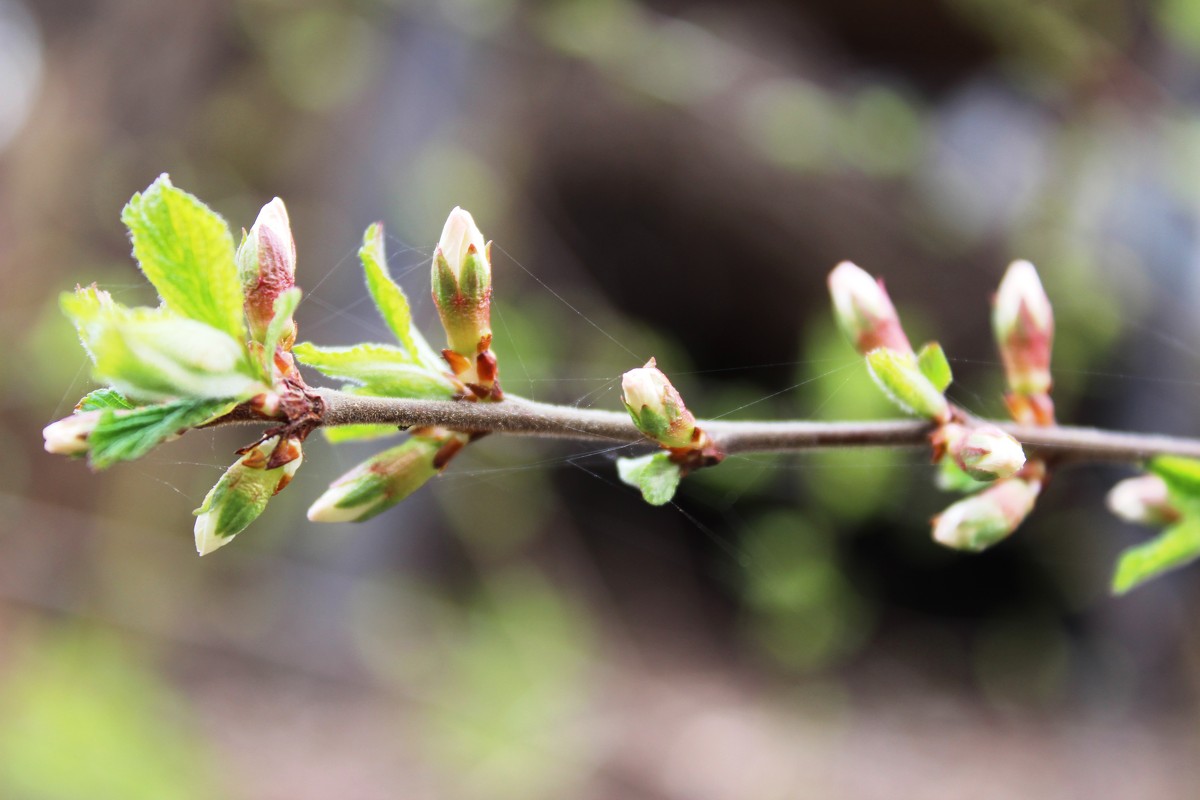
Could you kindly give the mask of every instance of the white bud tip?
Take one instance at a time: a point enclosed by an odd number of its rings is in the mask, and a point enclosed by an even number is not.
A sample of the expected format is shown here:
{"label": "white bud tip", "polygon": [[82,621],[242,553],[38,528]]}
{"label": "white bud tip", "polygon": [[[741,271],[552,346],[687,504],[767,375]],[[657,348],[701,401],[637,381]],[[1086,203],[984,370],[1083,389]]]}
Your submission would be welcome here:
{"label": "white bud tip", "polygon": [[217,527],[219,514],[216,510],[198,515],[194,527],[195,542],[198,555],[204,556],[222,547],[233,540],[234,536],[221,537],[217,535]]}
{"label": "white bud tip", "polygon": [[1125,521],[1141,524],[1151,524],[1164,521],[1172,516],[1167,486],[1163,480],[1156,475],[1149,474],[1123,480],[1116,484],[1109,492],[1106,498],[1106,504],[1110,511]]}
{"label": "white bud tip", "polygon": [[449,265],[456,278],[460,275],[463,262],[472,244],[483,258],[486,252],[486,240],[474,221],[470,213],[460,207],[455,207],[448,216],[437,247]]}
{"label": "white bud tip", "polygon": [[655,410],[662,410],[664,391],[668,385],[668,380],[662,372],[656,368],[656,359],[652,358],[642,367],[627,371],[622,377],[622,389],[624,402],[634,410],[647,406]]}
{"label": "white bud tip", "polygon": [[1011,476],[1024,466],[1026,458],[1021,444],[1012,436],[993,426],[988,426],[969,433],[962,444],[963,468],[974,477],[985,480],[1001,479]]}
{"label": "white bud tip", "polygon": [[1025,260],[1016,260],[1010,264],[1000,284],[995,299],[995,317],[999,327],[1006,328],[1019,321],[1022,304],[1026,307],[1035,325],[1041,329],[1049,328],[1053,322],[1053,314],[1051,305],[1042,285],[1036,269],[1033,264]]}
{"label": "white bud tip", "polygon": [[100,412],[94,411],[70,416],[50,424],[43,429],[44,447],[47,452],[62,455],[79,455],[87,452],[88,448],[87,439],[99,419]]}

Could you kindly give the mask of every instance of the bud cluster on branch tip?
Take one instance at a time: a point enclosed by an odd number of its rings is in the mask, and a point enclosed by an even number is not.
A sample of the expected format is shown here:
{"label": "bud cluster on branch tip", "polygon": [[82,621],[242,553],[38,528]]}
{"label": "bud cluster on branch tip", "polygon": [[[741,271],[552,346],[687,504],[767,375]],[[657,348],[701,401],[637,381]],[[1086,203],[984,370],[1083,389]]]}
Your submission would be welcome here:
{"label": "bud cluster on branch tip", "polygon": [[448,348],[442,352],[455,375],[481,399],[500,399],[496,390],[497,364],[490,350],[492,335],[490,324],[490,309],[492,292],[490,246],[468,212],[456,206],[447,219],[432,261],[432,278],[433,296],[442,324],[447,334]]}
{"label": "bud cluster on branch tip", "polygon": [[622,397],[624,404],[634,423],[645,436],[668,448],[688,448],[695,445],[698,435],[694,416],[686,408],[682,398],[666,376],[656,367],[656,359],[652,358],[642,367],[627,371],[622,378]]}
{"label": "bud cluster on branch tip", "polygon": [[265,509],[270,498],[286,487],[300,466],[302,459],[301,444],[291,439],[274,437],[246,448],[240,459],[231,466],[206,496],[201,506],[194,512],[197,517],[194,530],[197,552],[203,556],[225,545],[254,521]]}
{"label": "bud cluster on branch tip", "polygon": [[988,423],[977,423],[969,424],[949,423],[938,428],[931,436],[936,462],[943,457],[950,457],[959,468],[973,479],[981,481],[992,481],[1009,477],[1019,471],[1025,465],[1025,455],[1021,445],[1016,439],[998,427]]}
{"label": "bud cluster on branch tip", "polygon": [[1050,368],[1054,329],[1053,310],[1034,267],[1029,261],[1017,260],[1010,265],[995,296],[992,317],[993,331],[1003,362],[1010,391],[1006,398],[1013,417],[1023,424],[1051,425],[1054,421],[1053,404],[1049,396],[1052,380]]}
{"label": "bud cluster on branch tip", "polygon": [[1004,539],[1016,529],[1031,511],[1041,488],[1041,481],[1035,478],[1012,477],[997,482],[980,492],[954,503],[933,520],[933,537],[937,542],[953,549],[973,551],[980,551]]}
{"label": "bud cluster on branch tip", "polygon": [[911,354],[913,350],[903,330],[897,313],[882,283],[851,262],[845,261],[837,265],[827,277],[838,325],[860,354],[865,355],[878,348],[886,348],[901,353]]}
{"label": "bud cluster on branch tip", "polygon": [[1152,474],[1147,474],[1119,481],[1109,492],[1106,499],[1108,508],[1117,516],[1129,522],[1148,525],[1167,525],[1178,521],[1183,515],[1171,502],[1167,485],[1160,476]]}
{"label": "bud cluster on branch tip", "polygon": [[361,522],[374,517],[405,499],[443,469],[468,440],[468,435],[439,428],[423,428],[413,431],[405,442],[371,457],[336,480],[330,487],[309,509],[308,518],[315,522]]}

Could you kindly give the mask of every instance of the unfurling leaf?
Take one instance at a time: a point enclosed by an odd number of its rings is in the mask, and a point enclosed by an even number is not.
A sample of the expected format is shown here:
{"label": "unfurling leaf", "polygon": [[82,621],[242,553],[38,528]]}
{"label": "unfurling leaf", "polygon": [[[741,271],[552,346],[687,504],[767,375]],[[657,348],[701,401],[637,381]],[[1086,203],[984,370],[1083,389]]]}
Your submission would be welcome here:
{"label": "unfurling leaf", "polygon": [[76,412],[85,412],[109,409],[118,410],[129,410],[135,408],[134,404],[115,390],[110,388],[102,388],[93,391],[83,397],[76,406]]}
{"label": "unfurling leaf", "polygon": [[1181,508],[1188,508],[1200,511],[1200,460],[1176,456],[1160,456],[1151,460],[1147,465],[1148,471],[1160,477],[1165,483],[1173,502]]}
{"label": "unfurling leaf", "polygon": [[166,307],[179,315],[207,324],[241,342],[246,339],[243,311],[243,293],[235,258],[234,242],[225,221],[195,197],[174,187],[165,173],[143,192],[134,195],[122,212],[122,220],[128,228],[133,242],[134,255],[145,275],[156,288]]}
{"label": "unfurling leaf", "polygon": [[388,274],[382,222],[367,227],[359,253],[368,290],[381,316],[414,363],[418,363],[432,369],[441,369],[443,362],[418,331],[413,327],[410,306],[404,292]]}
{"label": "unfurling leaf", "polygon": [[661,506],[671,501],[682,478],[681,468],[671,460],[670,454],[665,452],[658,452],[644,456],[631,458],[619,458],[617,462],[618,475],[623,482],[640,490],[645,501],[652,505]]}
{"label": "unfurling leaf", "polygon": [[439,431],[435,433],[411,435],[404,443],[373,456],[336,480],[308,511],[309,519],[316,522],[361,522],[376,516],[411,495],[444,467],[453,453],[467,440],[465,434]]}
{"label": "unfurling leaf", "polygon": [[918,367],[921,372],[943,394],[953,381],[951,368],[943,350],[938,342],[930,342],[923,346],[917,355]]}
{"label": "unfurling leaf", "polygon": [[866,360],[869,373],[876,384],[896,405],[909,414],[941,422],[949,418],[949,404],[941,391],[919,369],[916,358],[911,354],[880,348],[867,353]]}
{"label": "unfurling leaf", "polygon": [[[274,437],[251,448],[227,470],[206,496],[201,506],[194,512],[197,517],[194,530],[197,552],[203,556],[225,545],[252,523],[265,509],[270,499],[287,485],[302,463],[301,445],[293,440]],[[281,447],[285,450],[286,463],[278,467],[268,468],[270,460]]]}
{"label": "unfurling leaf", "polygon": [[445,373],[431,370],[415,364],[406,352],[398,348],[385,345],[365,344],[347,348],[321,347],[306,342],[295,345],[292,352],[298,360],[328,376],[354,381],[361,384],[373,395],[422,399],[451,399],[458,389]]}
{"label": "unfurling leaf", "polygon": [[1112,591],[1116,594],[1123,594],[1142,584],[1167,572],[1183,566],[1200,557],[1200,520],[1188,519],[1168,528],[1155,538],[1120,553],[1112,584]]}
{"label": "unfurling leaf", "polygon": [[132,410],[107,409],[101,412],[97,423],[86,439],[91,467],[102,469],[118,461],[134,460],[144,455],[159,444],[191,428],[205,423],[227,412],[237,403],[233,400],[191,398],[165,404],[145,406]]}

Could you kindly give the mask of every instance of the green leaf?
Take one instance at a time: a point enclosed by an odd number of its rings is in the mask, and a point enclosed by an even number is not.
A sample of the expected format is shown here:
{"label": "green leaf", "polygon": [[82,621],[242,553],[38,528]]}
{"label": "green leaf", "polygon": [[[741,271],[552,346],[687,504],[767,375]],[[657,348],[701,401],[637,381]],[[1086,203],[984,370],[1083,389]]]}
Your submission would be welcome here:
{"label": "green leaf", "polygon": [[265,375],[270,377],[272,373],[274,355],[280,342],[289,329],[295,311],[300,301],[302,292],[299,288],[294,287],[281,293],[274,302],[274,314],[267,328],[264,340],[263,354]]}
{"label": "green leaf", "polygon": [[93,374],[99,382],[108,384],[131,399],[155,402],[185,397],[232,398],[245,399],[265,389],[243,343],[204,323],[176,316],[166,309],[126,308],[112,301],[105,292],[90,288],[62,295],[62,308],[75,324],[94,364]]}
{"label": "green leaf", "polygon": [[1167,572],[1183,566],[1200,557],[1200,521],[1186,518],[1183,522],[1168,528],[1155,538],[1120,553],[1112,584],[1112,591],[1116,594],[1123,594],[1142,584]]}
{"label": "green leaf", "polygon": [[1178,506],[1185,507],[1200,511],[1200,461],[1178,456],[1158,456],[1147,464],[1148,471],[1159,476],[1166,483],[1171,500]]}
{"label": "green leaf", "polygon": [[110,409],[117,410],[127,410],[134,409],[135,405],[114,389],[108,388],[102,388],[93,391],[83,397],[76,406],[76,412],[80,413],[90,411]]}
{"label": "green leaf", "polygon": [[375,223],[367,228],[359,254],[363,267],[367,288],[381,316],[414,363],[422,363],[428,367],[439,368],[442,361],[412,324],[411,310],[405,293],[391,278],[387,270],[383,227],[382,223]]}
{"label": "green leaf", "polygon": [[868,371],[877,385],[896,405],[909,414],[935,420],[945,420],[950,412],[944,394],[919,370],[916,358],[910,354],[879,348],[866,355]]}
{"label": "green leaf", "polygon": [[235,261],[233,239],[224,220],[192,195],[174,187],[165,173],[143,192],[134,195],[122,212],[122,220],[129,230],[133,243],[133,252],[143,272],[157,290],[167,308],[185,317],[205,323],[241,342],[246,341],[242,287]]}
{"label": "green leaf", "polygon": [[146,454],[157,445],[181,432],[204,423],[227,412],[237,402],[232,400],[188,399],[165,404],[148,406],[127,411],[106,409],[88,438],[89,460],[92,467],[102,469],[116,462],[136,459]]}
{"label": "green leaf", "polygon": [[970,493],[985,488],[990,485],[992,481],[983,481],[977,480],[969,475],[950,457],[946,455],[938,463],[938,471],[934,481],[938,488],[947,492]]}
{"label": "green leaf", "polygon": [[936,342],[929,342],[917,353],[918,367],[921,372],[937,390],[944,393],[952,381],[952,372],[948,361],[940,344]]}
{"label": "green leaf", "polygon": [[645,501],[652,505],[659,506],[671,502],[682,476],[680,467],[671,461],[668,452],[657,452],[646,456],[631,458],[619,458],[617,462],[618,475],[623,482],[640,490]]}
{"label": "green leaf", "polygon": [[345,379],[363,384],[368,393],[382,396],[421,399],[450,399],[458,390],[446,375],[413,364],[407,354],[398,348],[385,345],[363,344],[347,348],[324,348],[306,342],[295,345],[292,352],[298,360],[330,377]]}
{"label": "green leaf", "polygon": [[343,442],[376,439],[400,433],[398,426],[389,425],[354,424],[356,425],[322,426],[321,431],[327,441],[333,444],[338,444]]}

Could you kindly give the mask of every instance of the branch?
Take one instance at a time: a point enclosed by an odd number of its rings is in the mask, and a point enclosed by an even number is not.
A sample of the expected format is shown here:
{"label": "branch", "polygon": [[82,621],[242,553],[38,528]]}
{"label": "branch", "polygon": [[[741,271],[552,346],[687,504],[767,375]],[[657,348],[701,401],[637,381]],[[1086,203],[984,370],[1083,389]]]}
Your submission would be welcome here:
{"label": "branch", "polygon": [[[325,408],[321,425],[376,424],[405,427],[434,425],[464,431],[485,431],[544,438],[635,443],[646,441],[625,413],[540,403],[507,395],[503,403],[480,403],[415,400],[359,396],[328,389],[319,389]],[[850,422],[785,421],[774,422],[699,420],[698,424],[725,453],[788,452],[831,447],[927,447],[932,424],[917,420]],[[1150,434],[1139,434],[1069,426],[1034,427],[994,421],[1035,454],[1060,461],[1139,462],[1156,455],[1173,455],[1200,458],[1200,440]]]}

